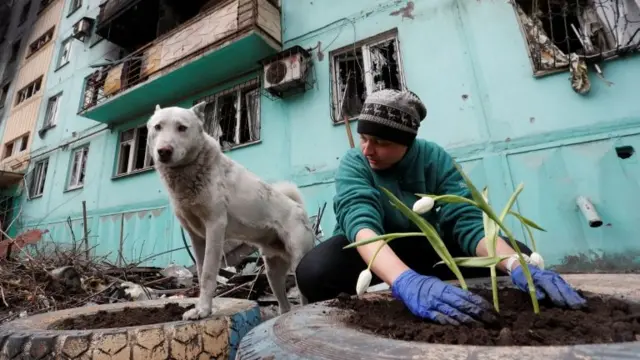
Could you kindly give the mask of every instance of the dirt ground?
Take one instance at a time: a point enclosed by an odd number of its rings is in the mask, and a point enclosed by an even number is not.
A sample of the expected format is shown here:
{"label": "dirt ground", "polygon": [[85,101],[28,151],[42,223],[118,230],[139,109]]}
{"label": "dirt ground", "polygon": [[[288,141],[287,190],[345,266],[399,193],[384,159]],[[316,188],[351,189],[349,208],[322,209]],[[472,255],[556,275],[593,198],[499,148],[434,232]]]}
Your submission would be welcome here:
{"label": "dirt ground", "polygon": [[[540,312],[537,317],[533,312],[529,294],[513,289],[503,289],[499,292],[500,306],[500,316],[498,324],[461,326],[441,325],[420,319],[411,314],[403,304],[389,295],[382,295],[378,300],[366,300],[353,297],[342,296],[331,303],[333,307],[352,310],[346,319],[348,326],[387,338],[445,344],[542,346],[640,341],[640,307],[617,299],[604,300],[600,297],[583,294],[588,299],[588,308],[581,310],[567,310],[555,307],[547,301],[540,301]],[[471,290],[491,301],[492,297],[491,290]]]}

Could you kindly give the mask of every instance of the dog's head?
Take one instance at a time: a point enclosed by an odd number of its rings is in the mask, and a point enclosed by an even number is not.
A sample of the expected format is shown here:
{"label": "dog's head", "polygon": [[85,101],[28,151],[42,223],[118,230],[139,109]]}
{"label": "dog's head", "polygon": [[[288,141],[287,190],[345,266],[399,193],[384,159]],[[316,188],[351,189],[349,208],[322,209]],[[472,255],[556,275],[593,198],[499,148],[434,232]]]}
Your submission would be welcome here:
{"label": "dog's head", "polygon": [[195,159],[205,140],[206,142],[203,126],[204,112],[205,102],[202,102],[188,109],[177,107],[160,108],[157,104],[154,113],[147,122],[148,136],[147,143],[148,149],[153,158],[155,163],[170,167],[187,164]]}

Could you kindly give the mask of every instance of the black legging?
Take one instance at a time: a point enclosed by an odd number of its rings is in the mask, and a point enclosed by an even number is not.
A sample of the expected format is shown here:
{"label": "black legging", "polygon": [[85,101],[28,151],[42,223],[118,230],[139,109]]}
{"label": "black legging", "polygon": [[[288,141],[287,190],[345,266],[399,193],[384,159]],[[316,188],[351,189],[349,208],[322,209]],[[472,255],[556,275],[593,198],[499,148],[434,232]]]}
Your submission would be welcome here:
{"label": "black legging", "polygon": [[[334,236],[318,245],[305,255],[296,269],[296,273],[299,290],[311,302],[321,301],[334,298],[340,293],[355,294],[356,283],[360,272],[366,268],[366,264],[355,248],[343,249],[349,243],[345,236]],[[421,274],[432,275],[444,280],[454,280],[455,276],[446,265],[442,264],[435,267],[433,265],[441,260],[431,247],[427,239],[423,237],[408,237],[393,240],[389,244],[399,258],[410,268]],[[488,268],[471,268],[459,267],[464,278],[488,277],[490,273]],[[453,257],[460,257],[465,256],[459,247],[454,246],[448,249]],[[520,250],[527,255],[531,255],[532,251],[522,242],[517,241]],[[371,285],[380,284],[381,280],[374,274]],[[497,270],[499,275],[505,275],[501,271]]]}

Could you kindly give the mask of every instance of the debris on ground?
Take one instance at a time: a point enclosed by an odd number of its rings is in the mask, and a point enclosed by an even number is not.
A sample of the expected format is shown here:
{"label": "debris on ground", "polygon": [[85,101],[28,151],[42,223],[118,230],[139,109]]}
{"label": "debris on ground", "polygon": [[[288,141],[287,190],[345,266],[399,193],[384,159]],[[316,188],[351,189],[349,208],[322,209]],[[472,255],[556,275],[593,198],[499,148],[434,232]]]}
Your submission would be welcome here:
{"label": "debris on ground", "polygon": [[[187,267],[173,263],[164,268],[144,266],[135,263],[117,266],[104,257],[87,257],[86,248],[79,246],[64,246],[43,239],[36,244],[30,244],[14,252],[9,259],[0,258],[0,324],[24,316],[82,306],[163,298],[197,297],[199,293],[197,272],[195,266]],[[215,296],[239,298],[254,300],[260,305],[264,317],[269,318],[277,315],[277,302],[271,291],[265,274],[262,259],[256,255],[245,257],[236,264],[226,266],[220,270],[218,277],[218,285]],[[299,302],[294,278],[291,274],[287,284],[291,303],[295,306]]]}
{"label": "debris on ground", "polygon": [[[199,296],[198,276],[195,264],[187,268],[178,264],[170,264],[164,268],[141,265],[156,256],[150,256],[139,262],[126,263],[121,253],[117,256],[118,260],[114,265],[107,255],[100,257],[90,255],[94,251],[87,246],[88,232],[82,240],[65,243],[44,239],[43,234],[49,234],[48,230],[32,229],[20,234],[13,240],[3,231],[4,240],[0,240],[0,324],[19,317],[83,306],[145,300],[150,299],[195,297]],[[277,301],[271,290],[264,270],[265,266],[256,249],[245,243],[229,239],[224,244],[223,266],[217,276],[218,285],[215,296],[247,299],[256,301],[260,306],[263,320],[276,316],[278,311]],[[286,282],[288,297],[293,306],[299,305],[299,292],[295,284],[295,276],[291,273]],[[326,202],[312,218],[317,245],[323,235],[320,223],[326,206]],[[186,247],[174,250],[187,251],[195,263],[186,239],[182,236]]]}

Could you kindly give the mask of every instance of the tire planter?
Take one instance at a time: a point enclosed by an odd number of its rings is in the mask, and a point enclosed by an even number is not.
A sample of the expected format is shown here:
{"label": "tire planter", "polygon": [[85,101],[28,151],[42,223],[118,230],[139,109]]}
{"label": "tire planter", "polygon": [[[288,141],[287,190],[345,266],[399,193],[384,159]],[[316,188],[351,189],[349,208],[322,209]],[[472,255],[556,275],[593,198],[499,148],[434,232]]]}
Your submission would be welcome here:
{"label": "tire planter", "polygon": [[122,310],[126,307],[138,308],[162,307],[168,303],[176,303],[182,306],[191,305],[197,303],[197,298],[165,299],[82,307],[35,315],[7,323],[0,327],[0,359],[74,359],[116,359],[120,360],[195,359],[233,359],[240,339],[251,329],[261,322],[260,311],[256,302],[238,299],[224,298],[213,299],[214,315],[197,321],[179,321],[137,326],[84,330],[47,330],[51,325],[61,320],[82,315],[92,315],[103,309],[110,312]]}
{"label": "tire planter", "polygon": [[[455,359],[607,359],[640,359],[640,341],[608,344],[591,344],[567,346],[482,346],[448,345],[387,339],[348,328],[335,315],[338,310],[327,305],[328,301],[309,305],[295,309],[288,313],[260,324],[243,337],[237,352],[236,360],[257,360],[261,359],[286,360],[313,359],[422,359],[426,360]],[[640,275],[624,274],[589,274],[587,275],[563,275],[563,278],[576,287],[586,291],[606,296],[623,297],[626,301],[640,302]],[[489,281],[472,279],[467,281],[469,287]],[[509,286],[511,282],[502,280],[499,285]],[[375,296],[375,294],[368,294],[364,296]]]}

